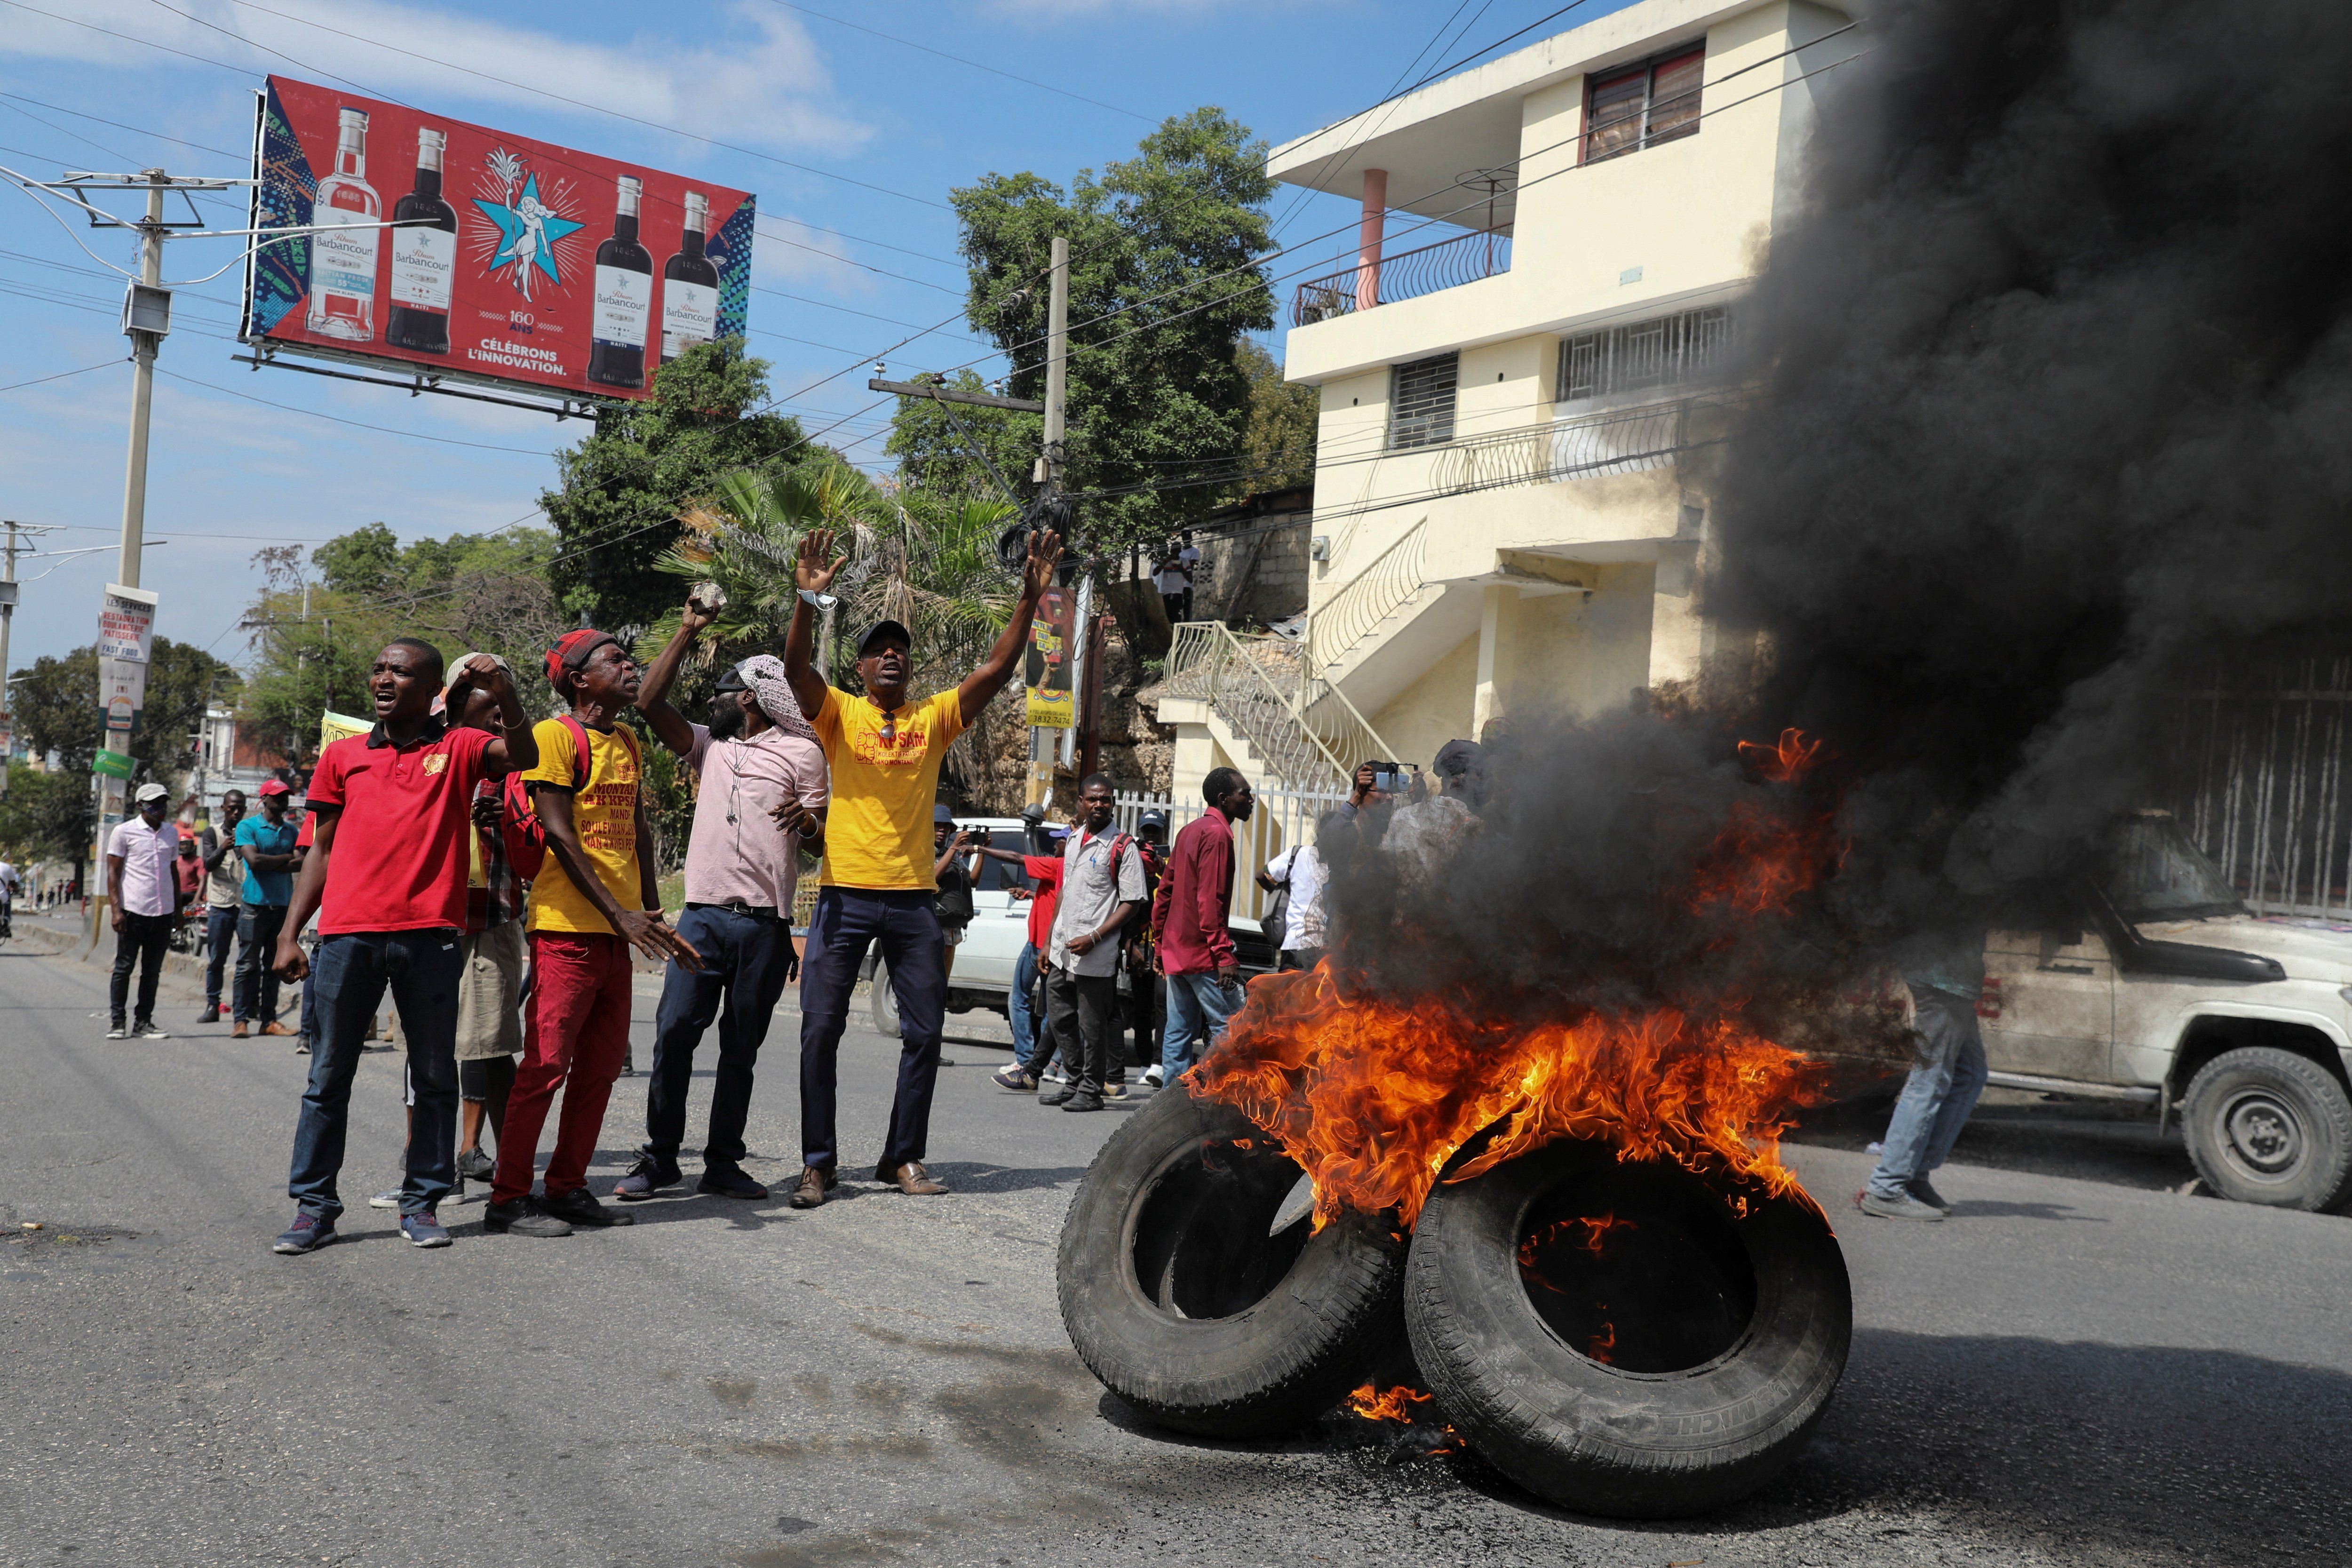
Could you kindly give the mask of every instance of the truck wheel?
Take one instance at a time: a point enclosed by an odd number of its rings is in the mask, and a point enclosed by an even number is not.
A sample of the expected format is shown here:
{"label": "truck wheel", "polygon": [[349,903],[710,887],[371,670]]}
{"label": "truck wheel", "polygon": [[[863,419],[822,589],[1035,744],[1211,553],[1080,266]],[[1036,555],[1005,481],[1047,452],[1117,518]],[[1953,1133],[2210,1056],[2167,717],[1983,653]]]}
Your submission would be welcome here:
{"label": "truck wheel", "polygon": [[2292,1053],[2273,1047],[2243,1047],[2221,1055],[2196,1073],[2186,1098],[2182,1125],[2190,1156],[2207,1184],[2224,1198],[2310,1211],[2324,1209],[2344,1194],[2352,1166],[2352,1102],[2340,1083],[2318,1064]]}
{"label": "truck wheel", "polygon": [[1723,1506],[1761,1487],[1801,1451],[1841,1377],[1851,1337],[1851,1290],[1841,1251],[1821,1213],[1797,1195],[1773,1197],[1751,1184],[1727,1192],[1669,1163],[1621,1163],[1607,1146],[1572,1141],[1554,1143],[1465,1183],[1439,1184],[1420,1217],[1408,1258],[1405,1310],[1412,1350],[1442,1413],[1495,1468],[1543,1499],[1582,1513],[1627,1518],[1676,1518]]}
{"label": "truck wheel", "polygon": [[1108,1389],[1157,1425],[1220,1439],[1270,1436],[1299,1429],[1335,1405],[1403,1335],[1398,1303],[1405,1245],[1388,1225],[1349,1214],[1315,1232],[1308,1209],[1292,1201],[1302,1171],[1240,1112],[1173,1083],[1146,1101],[1103,1146],[1080,1185],[1061,1231],[1056,1278],[1062,1315],[1078,1356]]}
{"label": "truck wheel", "polygon": [[869,994],[870,1013],[875,1031],[889,1038],[898,1038],[900,1032],[899,1016],[886,965],[877,958],[874,964]]}

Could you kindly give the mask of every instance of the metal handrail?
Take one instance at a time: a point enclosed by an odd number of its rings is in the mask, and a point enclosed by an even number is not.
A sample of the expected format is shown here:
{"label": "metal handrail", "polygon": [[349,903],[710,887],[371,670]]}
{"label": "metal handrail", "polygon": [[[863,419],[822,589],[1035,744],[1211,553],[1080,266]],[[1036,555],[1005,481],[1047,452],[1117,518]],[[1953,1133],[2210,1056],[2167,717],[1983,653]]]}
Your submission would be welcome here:
{"label": "metal handrail", "polygon": [[[1344,787],[1361,761],[1391,755],[1388,746],[1337,687],[1313,673],[1303,651],[1278,638],[1241,639],[1220,622],[1180,624],[1168,660],[1165,686],[1169,695],[1208,701],[1277,776],[1295,786]],[[1286,688],[1268,668],[1261,654],[1298,662]]]}
{"label": "metal handrail", "polygon": [[1308,643],[1311,665],[1318,669],[1331,667],[1383,620],[1426,585],[1423,575],[1426,521],[1416,523],[1309,615]]}
{"label": "metal handrail", "polygon": [[1372,306],[1413,298],[1509,271],[1511,236],[1481,230],[1371,260],[1351,262],[1343,269],[1297,286],[1291,317],[1294,326],[1304,326]]}
{"label": "metal handrail", "polygon": [[1664,465],[1688,447],[1688,418],[1698,400],[1684,399],[1556,421],[1546,427],[1456,440],[1439,454],[1431,478],[1434,489],[1455,492],[1520,484],[1537,484],[1637,471]]}

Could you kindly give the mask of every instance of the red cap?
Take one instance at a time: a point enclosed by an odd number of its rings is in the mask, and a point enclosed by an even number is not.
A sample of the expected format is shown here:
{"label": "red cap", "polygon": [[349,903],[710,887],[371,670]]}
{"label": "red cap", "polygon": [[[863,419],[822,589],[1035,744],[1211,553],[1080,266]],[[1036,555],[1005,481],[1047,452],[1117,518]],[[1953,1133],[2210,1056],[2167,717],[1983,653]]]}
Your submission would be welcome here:
{"label": "red cap", "polygon": [[546,672],[551,684],[560,686],[560,673],[566,668],[577,670],[583,666],[595,648],[607,642],[617,642],[616,638],[593,628],[580,628],[565,634],[546,655]]}
{"label": "red cap", "polygon": [[283,780],[272,777],[265,781],[257,787],[257,795],[263,797],[291,793],[289,787]]}

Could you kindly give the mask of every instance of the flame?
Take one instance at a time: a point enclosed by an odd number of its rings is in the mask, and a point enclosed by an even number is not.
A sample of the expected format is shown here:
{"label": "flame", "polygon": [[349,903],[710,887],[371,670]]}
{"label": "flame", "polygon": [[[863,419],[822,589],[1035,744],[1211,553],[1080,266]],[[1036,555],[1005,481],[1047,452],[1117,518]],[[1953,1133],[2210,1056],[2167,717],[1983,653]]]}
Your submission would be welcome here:
{"label": "flame", "polygon": [[[1529,1236],[1521,1245],[1517,1257],[1522,1268],[1539,1275],[1538,1255],[1548,1247],[1562,1240],[1582,1247],[1597,1259],[1602,1257],[1612,1232],[1638,1230],[1637,1223],[1606,1214],[1596,1216],[1579,1216],[1559,1220]],[[1580,1227],[1586,1233],[1581,1237],[1573,1235]]]}
{"label": "flame", "polygon": [[1347,1405],[1351,1413],[1367,1420],[1412,1424],[1414,1418],[1412,1407],[1431,1401],[1432,1395],[1406,1385],[1399,1384],[1379,1394],[1372,1384],[1368,1383],[1353,1391],[1348,1397]]}
{"label": "flame", "polygon": [[[1239,1108],[1313,1179],[1316,1229],[1346,1212],[1391,1213],[1409,1230],[1442,1173],[1475,1138],[1486,1142],[1447,1176],[1464,1181],[1561,1137],[1609,1142],[1622,1161],[1671,1160],[1696,1173],[1809,1201],[1778,1154],[1791,1110],[1819,1096],[1822,1072],[1748,1024],[1740,995],[1615,1012],[1595,1006],[1566,1018],[1530,1018],[1527,999],[1451,993],[1397,999],[1345,987],[1328,955],[1312,971],[1258,976],[1221,1042],[1186,1076],[1195,1089]],[[1720,947],[1756,923],[1786,918],[1842,856],[1829,813],[1783,789],[1737,801],[1688,874],[1678,901]],[[1767,785],[1794,783],[1822,760],[1822,745],[1790,730],[1775,744],[1742,746],[1750,777]],[[1746,1199],[1725,1194],[1744,1213]]]}
{"label": "flame", "polygon": [[1590,1360],[1609,1365],[1612,1359],[1611,1353],[1616,1345],[1616,1332],[1613,1323],[1604,1321],[1600,1333],[1588,1337],[1586,1354]]}

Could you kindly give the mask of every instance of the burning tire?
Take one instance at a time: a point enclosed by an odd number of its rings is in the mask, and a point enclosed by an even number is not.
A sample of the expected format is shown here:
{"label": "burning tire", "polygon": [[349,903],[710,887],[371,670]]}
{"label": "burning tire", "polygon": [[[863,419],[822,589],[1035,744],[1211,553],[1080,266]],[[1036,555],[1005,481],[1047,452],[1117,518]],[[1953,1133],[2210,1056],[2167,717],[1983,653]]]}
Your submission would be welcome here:
{"label": "burning tire", "polygon": [[1404,1245],[1387,1226],[1350,1215],[1314,1231],[1298,1168],[1240,1112],[1171,1083],[1126,1122],[1097,1155],[1070,1207],[1060,1240],[1057,1274],[1062,1317],[1080,1358],[1108,1388],[1157,1424],[1202,1436],[1250,1438],[1297,1430],[1330,1409],[1400,1338]]}
{"label": "burning tire", "polygon": [[1413,1350],[1443,1414],[1493,1465],[1535,1493],[1578,1512],[1622,1517],[1674,1517],[1730,1503],[1764,1483],[1800,1451],[1839,1381],[1851,1337],[1851,1293],[1841,1252],[1823,1217],[1804,1201],[1743,1187],[1744,1213],[1708,1184],[1671,1163],[1621,1163],[1604,1145],[1558,1142],[1465,1183],[1438,1185],[1419,1219],[1408,1260],[1405,1310]]}

